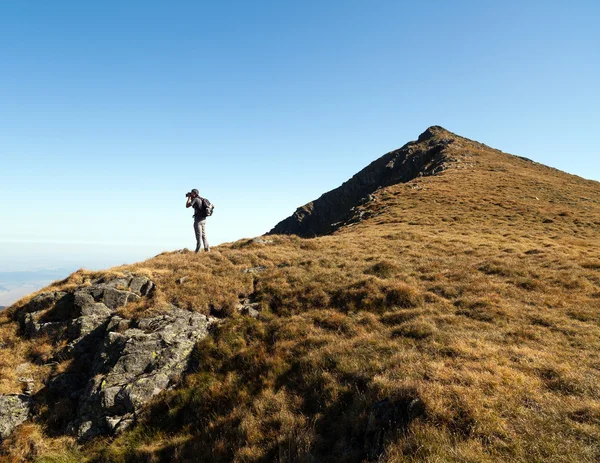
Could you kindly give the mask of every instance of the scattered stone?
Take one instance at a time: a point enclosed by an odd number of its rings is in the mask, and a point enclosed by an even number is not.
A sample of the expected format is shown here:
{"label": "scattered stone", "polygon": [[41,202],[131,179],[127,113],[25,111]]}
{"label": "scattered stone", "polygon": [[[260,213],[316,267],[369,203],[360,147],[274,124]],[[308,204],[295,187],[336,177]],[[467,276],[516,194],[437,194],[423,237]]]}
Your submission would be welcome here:
{"label": "scattered stone", "polygon": [[180,285],[182,284],[189,279],[189,276],[184,276],[180,278],[179,278],[176,280],[176,284]]}
{"label": "scattered stone", "polygon": [[260,266],[258,267],[250,268],[242,270],[242,273],[259,273],[263,272],[267,270],[267,267]]}
{"label": "scattered stone", "polygon": [[249,316],[253,318],[258,318],[260,314],[260,303],[253,302],[249,299],[242,299],[238,305],[237,309],[241,314]]}
{"label": "scattered stone", "polygon": [[249,307],[245,308],[245,314],[246,314],[251,317],[256,319],[259,318],[259,314],[260,315],[259,311],[255,309],[252,307]]}
{"label": "scattered stone", "polygon": [[29,377],[22,377],[18,378],[18,380],[22,385],[23,394],[29,396],[33,393],[35,384],[34,379]]}
{"label": "scattered stone", "polygon": [[266,239],[261,237],[257,237],[252,239],[252,243],[257,244],[263,245],[272,244],[273,242],[273,240]]}
{"label": "scattered stone", "polygon": [[27,420],[30,414],[31,404],[29,397],[21,394],[17,395],[12,394],[10,395],[0,395],[0,443],[12,433],[15,428]]}

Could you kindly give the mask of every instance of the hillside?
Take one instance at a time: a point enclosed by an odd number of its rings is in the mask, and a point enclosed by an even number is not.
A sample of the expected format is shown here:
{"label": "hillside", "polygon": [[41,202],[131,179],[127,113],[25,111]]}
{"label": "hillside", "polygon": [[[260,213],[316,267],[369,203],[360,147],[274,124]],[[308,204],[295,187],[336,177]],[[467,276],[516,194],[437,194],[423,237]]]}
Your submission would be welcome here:
{"label": "hillside", "polygon": [[513,156],[432,126],[416,140],[383,156],[335,190],[301,208],[265,236],[221,245],[209,253],[169,252],[137,264],[94,273],[82,270],[20,301],[0,314],[0,461],[79,462],[156,462],[161,461],[254,462],[283,461],[316,462],[506,461],[523,462],[597,462],[600,455],[600,184]]}

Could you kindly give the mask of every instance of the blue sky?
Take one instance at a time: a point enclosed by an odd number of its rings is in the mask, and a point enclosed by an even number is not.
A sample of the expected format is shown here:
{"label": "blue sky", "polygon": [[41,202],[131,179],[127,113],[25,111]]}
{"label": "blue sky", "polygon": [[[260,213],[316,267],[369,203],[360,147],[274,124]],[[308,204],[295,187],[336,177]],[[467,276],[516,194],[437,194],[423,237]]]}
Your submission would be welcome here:
{"label": "blue sky", "polygon": [[[89,257],[110,247],[117,263],[194,245],[191,214],[184,206],[186,192],[196,187],[217,206],[209,221],[208,232],[213,244],[262,234],[303,204],[336,187],[374,159],[414,139],[430,125],[441,125],[459,134],[587,178],[600,180],[600,150],[596,136],[600,131],[600,3],[593,1],[348,1],[95,1],[39,1],[2,2],[0,9],[0,269],[23,267],[24,262],[34,262],[39,244],[63,254],[69,248],[76,266],[104,265],[105,260]],[[2,251],[24,245],[21,259]]]}

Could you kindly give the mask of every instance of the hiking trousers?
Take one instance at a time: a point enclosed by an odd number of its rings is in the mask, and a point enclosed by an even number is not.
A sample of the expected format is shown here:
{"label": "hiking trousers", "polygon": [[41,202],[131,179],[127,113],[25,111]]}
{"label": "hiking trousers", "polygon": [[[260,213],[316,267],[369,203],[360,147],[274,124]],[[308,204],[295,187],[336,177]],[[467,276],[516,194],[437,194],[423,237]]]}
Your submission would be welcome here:
{"label": "hiking trousers", "polygon": [[199,252],[203,243],[205,251],[209,251],[209,245],[206,236],[206,218],[201,220],[194,220],[194,228],[196,239],[197,244],[196,248],[196,252]]}

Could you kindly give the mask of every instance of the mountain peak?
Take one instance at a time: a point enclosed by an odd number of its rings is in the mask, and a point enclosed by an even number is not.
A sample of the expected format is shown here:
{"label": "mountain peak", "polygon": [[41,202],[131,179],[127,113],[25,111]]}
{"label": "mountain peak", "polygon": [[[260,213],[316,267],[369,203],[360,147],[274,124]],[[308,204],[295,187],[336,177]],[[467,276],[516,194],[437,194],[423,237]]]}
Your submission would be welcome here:
{"label": "mountain peak", "polygon": [[310,237],[332,233],[343,225],[356,221],[357,207],[365,203],[374,192],[380,188],[399,183],[406,183],[418,177],[433,175],[445,170],[447,161],[445,153],[446,147],[456,140],[457,136],[440,126],[431,126],[419,136],[417,141],[409,142],[401,148],[387,153],[374,161],[339,187],[323,195],[318,199],[297,209],[295,213],[275,226],[268,234],[294,234],[305,237]]}
{"label": "mountain peak", "polygon": [[437,136],[438,137],[449,137],[447,136],[455,137],[456,135],[444,128],[438,125],[434,125],[427,128],[424,132],[419,135],[417,142],[421,142],[426,141]]}

